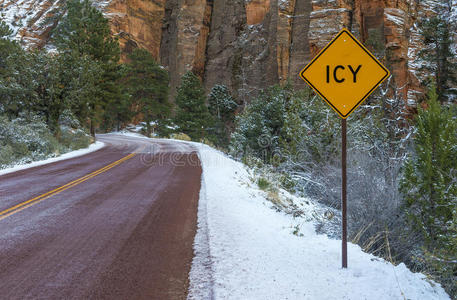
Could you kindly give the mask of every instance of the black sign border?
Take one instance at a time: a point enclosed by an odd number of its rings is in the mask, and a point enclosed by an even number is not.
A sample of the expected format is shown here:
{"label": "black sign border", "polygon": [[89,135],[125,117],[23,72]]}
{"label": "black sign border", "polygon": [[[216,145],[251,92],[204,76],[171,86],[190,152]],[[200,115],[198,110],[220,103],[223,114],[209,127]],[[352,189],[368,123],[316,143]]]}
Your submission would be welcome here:
{"label": "black sign border", "polygon": [[[343,28],[340,32],[321,52],[302,70],[300,74],[301,78],[307,82],[329,105],[344,119],[345,119],[374,91],[386,78],[390,76],[389,70],[380,63],[377,58],[366,49],[347,29]],[[310,68],[315,61],[340,37],[344,32],[362,49],[387,73],[383,76],[365,96],[363,96],[361,100],[345,115],[340,112],[316,87],[303,75],[309,67]]]}

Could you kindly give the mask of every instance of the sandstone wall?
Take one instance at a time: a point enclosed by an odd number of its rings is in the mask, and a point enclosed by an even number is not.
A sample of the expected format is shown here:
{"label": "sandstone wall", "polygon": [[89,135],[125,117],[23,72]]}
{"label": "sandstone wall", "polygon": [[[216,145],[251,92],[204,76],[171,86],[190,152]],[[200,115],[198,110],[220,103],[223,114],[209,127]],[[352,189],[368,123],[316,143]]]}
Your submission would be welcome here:
{"label": "sandstone wall", "polygon": [[246,25],[246,13],[244,0],[234,0],[230,1],[220,0],[214,0],[213,5],[210,29],[206,51],[203,80],[208,91],[215,84],[222,83],[235,90],[238,88],[241,56],[239,42],[239,38]]}
{"label": "sandstone wall", "polygon": [[[421,76],[417,66],[417,53],[421,47],[417,24],[418,19],[436,13],[436,8],[444,4],[439,0],[414,1],[410,0],[113,0],[94,2],[110,18],[113,33],[119,37],[123,51],[123,58],[137,46],[149,50],[156,59],[170,71],[172,97],[182,75],[190,69],[200,76],[207,90],[216,84],[224,84],[230,87],[243,102],[269,85],[289,80],[297,87],[303,87],[304,83],[298,77],[299,72],[331,39],[343,27],[348,27],[391,71],[393,76],[389,82],[391,95],[398,95],[413,106],[417,97],[423,92],[420,86]],[[44,27],[43,20],[53,15],[54,11],[63,5],[64,0],[0,0],[0,12],[3,19],[14,25],[16,38],[28,47],[42,47],[47,45],[50,31],[56,24],[51,22]],[[451,6],[457,0],[443,0]],[[454,7],[449,14],[457,15]]]}
{"label": "sandstone wall", "polygon": [[163,23],[165,8],[165,0],[112,0],[105,12],[106,16],[111,19],[111,24],[113,32],[118,35],[122,50],[124,60],[126,54],[130,53],[134,48],[139,47],[148,49],[156,59],[158,59],[161,42],[161,30]]}
{"label": "sandstone wall", "polygon": [[209,31],[209,21],[211,17],[211,1],[203,0],[166,0],[165,10],[164,23],[163,28],[153,28],[157,31],[162,33],[162,39],[160,49],[160,63],[167,67],[170,73],[170,83],[172,87],[171,96],[175,95],[175,89],[179,84],[181,76],[187,71],[195,69],[197,74],[203,75],[204,63],[206,47],[206,41]]}

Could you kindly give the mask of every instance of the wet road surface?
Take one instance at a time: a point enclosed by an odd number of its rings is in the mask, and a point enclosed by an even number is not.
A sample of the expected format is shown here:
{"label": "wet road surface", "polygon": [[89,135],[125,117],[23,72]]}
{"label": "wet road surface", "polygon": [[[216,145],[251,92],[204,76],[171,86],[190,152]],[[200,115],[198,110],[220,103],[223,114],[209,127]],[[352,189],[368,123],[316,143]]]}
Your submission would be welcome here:
{"label": "wet road surface", "polygon": [[196,230],[198,197],[200,189],[201,169],[196,151],[190,145],[162,140],[152,141],[138,138],[115,135],[100,135],[96,137],[108,146],[95,152],[79,157],[0,176],[0,299],[185,299],[187,294],[188,278],[193,252],[192,246]]}

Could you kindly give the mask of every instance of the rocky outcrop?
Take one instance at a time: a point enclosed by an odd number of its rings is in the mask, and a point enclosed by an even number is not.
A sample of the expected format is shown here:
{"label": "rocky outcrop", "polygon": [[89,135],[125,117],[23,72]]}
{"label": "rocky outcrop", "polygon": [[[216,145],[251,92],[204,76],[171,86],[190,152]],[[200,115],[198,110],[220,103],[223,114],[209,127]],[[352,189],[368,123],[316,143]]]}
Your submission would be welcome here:
{"label": "rocky outcrop", "polygon": [[[305,85],[297,76],[300,71],[331,39],[343,27],[348,27],[390,70],[393,75],[387,84],[390,89],[389,95],[403,98],[410,106],[414,106],[416,101],[423,91],[420,84],[424,75],[418,69],[417,53],[422,47],[417,25],[419,19],[436,14],[438,8],[448,4],[450,18],[457,18],[457,13],[453,3],[457,4],[457,0],[427,0],[421,1],[401,0],[164,0],[108,0],[94,2],[110,20],[113,34],[118,35],[123,51],[123,58],[137,46],[149,50],[156,59],[169,70],[172,97],[182,75],[189,69],[200,76],[207,90],[216,84],[224,84],[231,88],[241,101],[246,100],[263,88],[276,83],[283,83],[288,80],[298,88]],[[16,38],[28,47],[41,47],[48,46],[49,35],[56,22],[52,17],[57,9],[62,7],[64,0],[0,0],[0,14],[14,29]]]}
{"label": "rocky outcrop", "polygon": [[160,29],[162,28],[165,11],[165,0],[112,0],[105,10],[105,14],[111,21],[112,31],[118,35],[121,47],[123,51],[123,58],[135,48],[139,47],[148,49],[155,58],[159,60],[159,54],[161,42],[162,34]]}
{"label": "rocky outcrop", "polygon": [[175,92],[175,87],[180,83],[180,78],[186,71],[193,70],[202,77],[203,74],[206,46],[206,42],[209,32],[209,23],[212,8],[211,1],[203,0],[167,0],[165,7],[165,15],[163,27],[154,29],[162,33],[162,42],[160,48],[160,62],[169,69],[170,75],[170,83],[172,87],[171,97]]}
{"label": "rocky outcrop", "polygon": [[236,91],[239,87],[239,78],[241,70],[240,60],[242,56],[239,43],[239,38],[245,28],[246,22],[246,13],[244,0],[234,0],[230,1],[220,0],[214,0],[213,5],[210,32],[206,49],[206,53],[203,79],[207,90],[211,89],[215,84],[224,84]]}
{"label": "rocky outcrop", "polygon": [[[295,0],[294,12],[291,16],[291,40],[289,66],[289,74],[298,74],[304,67],[303,62],[309,62],[311,58],[311,51],[309,37],[310,22],[311,20],[312,5],[311,1],[305,1]],[[296,87],[301,87],[303,83],[298,80],[294,80],[293,82]]]}
{"label": "rocky outcrop", "polygon": [[2,20],[9,24],[12,30],[13,30],[14,38],[22,42],[23,45],[27,48],[32,48],[43,47],[48,43],[50,32],[57,25],[57,20],[52,20],[50,19],[54,14],[57,8],[61,6],[64,0],[20,0],[16,1],[6,0],[0,0],[0,16]]}
{"label": "rocky outcrop", "polygon": [[265,18],[266,14],[270,11],[270,0],[252,0],[250,1],[246,1],[246,20],[248,25],[252,25],[262,23],[262,22]]}

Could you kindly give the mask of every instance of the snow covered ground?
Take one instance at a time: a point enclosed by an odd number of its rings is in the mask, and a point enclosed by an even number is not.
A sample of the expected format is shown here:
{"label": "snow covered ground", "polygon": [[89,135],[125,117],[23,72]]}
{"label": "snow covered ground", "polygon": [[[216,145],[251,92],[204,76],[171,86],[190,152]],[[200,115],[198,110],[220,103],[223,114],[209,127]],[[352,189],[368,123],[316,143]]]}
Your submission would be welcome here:
{"label": "snow covered ground", "polygon": [[81,149],[63,154],[57,157],[51,158],[45,160],[37,161],[27,164],[17,165],[13,167],[0,170],[0,175],[2,175],[25,169],[42,165],[47,164],[80,156],[96,151],[104,147],[106,145],[102,142],[97,141],[92,144],[87,148]]}
{"label": "snow covered ground", "polygon": [[[314,230],[313,213],[320,207],[309,199],[293,198],[294,202],[299,203],[305,214],[295,218],[272,209],[272,202],[266,200],[266,193],[258,189],[252,180],[252,176],[245,166],[228,158],[223,154],[205,145],[194,143],[199,150],[203,168],[202,186],[200,198],[198,219],[199,227],[194,245],[196,255],[194,259],[190,276],[190,288],[189,299],[415,299],[450,299],[439,284],[428,281],[423,274],[410,272],[403,264],[396,266],[374,256],[363,252],[358,245],[348,244],[349,269],[341,269],[341,241],[328,239],[325,235],[317,235]],[[283,192],[281,197],[294,197]]]}

